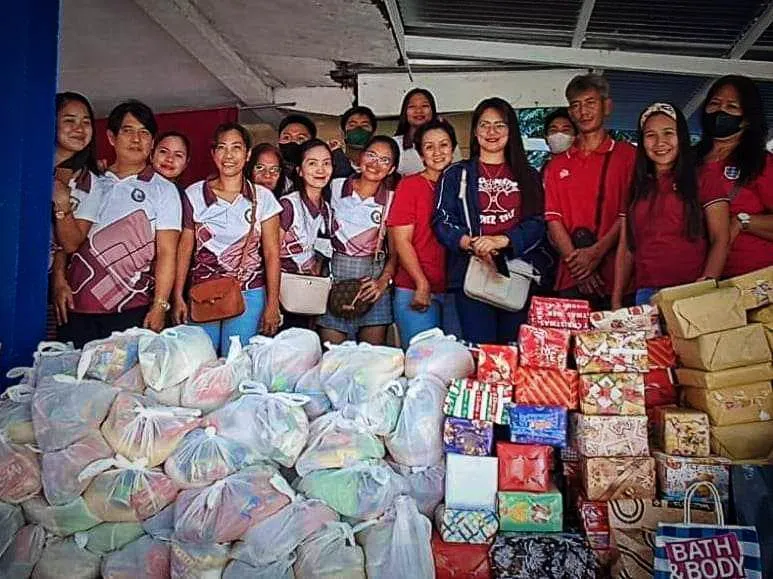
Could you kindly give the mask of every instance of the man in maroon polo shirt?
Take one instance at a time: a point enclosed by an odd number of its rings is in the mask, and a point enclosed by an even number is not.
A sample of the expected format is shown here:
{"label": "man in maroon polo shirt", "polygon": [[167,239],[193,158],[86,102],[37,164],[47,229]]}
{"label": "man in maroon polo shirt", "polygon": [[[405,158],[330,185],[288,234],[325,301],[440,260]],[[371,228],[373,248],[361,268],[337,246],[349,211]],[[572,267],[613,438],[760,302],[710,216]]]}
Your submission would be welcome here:
{"label": "man in maroon polo shirt", "polygon": [[575,77],[566,88],[570,116],[579,131],[574,143],[566,152],[552,158],[545,169],[544,180],[546,199],[545,217],[550,239],[561,255],[555,288],[562,297],[589,298],[596,309],[607,309],[613,286],[615,250],[620,229],[620,214],[624,212],[635,163],[635,148],[629,144],[613,140],[604,129],[604,122],[611,112],[612,104],[606,79],[598,75],[588,74]]}

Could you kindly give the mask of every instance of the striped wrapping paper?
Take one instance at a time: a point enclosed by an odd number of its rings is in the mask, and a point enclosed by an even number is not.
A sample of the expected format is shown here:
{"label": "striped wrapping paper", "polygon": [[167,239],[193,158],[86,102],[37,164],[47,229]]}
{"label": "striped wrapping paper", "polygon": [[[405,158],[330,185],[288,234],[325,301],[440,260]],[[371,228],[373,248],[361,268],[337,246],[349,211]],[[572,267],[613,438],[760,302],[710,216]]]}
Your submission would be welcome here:
{"label": "striped wrapping paper", "polygon": [[515,400],[518,404],[552,406],[562,406],[570,410],[578,409],[579,374],[574,370],[563,370],[535,368],[519,367],[514,377],[515,389]]}
{"label": "striped wrapping paper", "polygon": [[513,386],[503,384],[488,384],[476,380],[464,379],[453,380],[449,387],[443,409],[445,415],[474,420],[486,420],[501,424],[508,424],[508,419],[507,409],[512,401]]}
{"label": "striped wrapping paper", "polygon": [[670,336],[663,336],[647,340],[647,347],[649,366],[650,369],[666,369],[675,367],[677,364],[676,354],[673,348],[672,342]]}

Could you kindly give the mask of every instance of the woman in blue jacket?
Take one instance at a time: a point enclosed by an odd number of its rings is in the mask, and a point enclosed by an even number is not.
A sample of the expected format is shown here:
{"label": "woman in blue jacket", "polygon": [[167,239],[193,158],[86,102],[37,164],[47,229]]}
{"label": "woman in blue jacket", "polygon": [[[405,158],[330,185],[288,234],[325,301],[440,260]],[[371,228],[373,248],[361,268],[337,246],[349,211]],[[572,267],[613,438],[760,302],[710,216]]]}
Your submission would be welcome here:
{"label": "woman in blue jacket", "polygon": [[[543,194],[538,174],[528,163],[515,112],[509,103],[499,98],[489,98],[479,103],[473,114],[471,132],[470,159],[450,166],[443,175],[437,186],[438,196],[433,225],[439,240],[447,249],[447,274],[449,291],[455,293],[464,340],[480,343],[508,343],[516,338],[520,324],[525,320],[526,308],[519,312],[511,312],[467,297],[462,289],[471,254],[493,264],[494,258],[502,255],[507,259],[522,258],[528,260],[528,254],[539,247],[544,238],[545,228],[542,216],[544,205]],[[466,170],[466,191],[460,192],[462,175]]]}

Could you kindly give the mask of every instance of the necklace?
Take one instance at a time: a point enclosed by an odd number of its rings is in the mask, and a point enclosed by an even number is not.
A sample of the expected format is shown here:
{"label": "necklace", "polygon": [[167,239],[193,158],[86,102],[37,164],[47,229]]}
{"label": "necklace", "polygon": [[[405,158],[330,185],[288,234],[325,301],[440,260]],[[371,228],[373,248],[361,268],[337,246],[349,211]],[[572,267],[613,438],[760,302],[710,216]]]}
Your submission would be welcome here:
{"label": "necklace", "polygon": [[481,161],[479,163],[481,172],[481,176],[491,181],[502,178],[505,174],[506,170],[506,164],[504,163],[497,165],[497,169],[493,175],[489,172],[487,165]]}

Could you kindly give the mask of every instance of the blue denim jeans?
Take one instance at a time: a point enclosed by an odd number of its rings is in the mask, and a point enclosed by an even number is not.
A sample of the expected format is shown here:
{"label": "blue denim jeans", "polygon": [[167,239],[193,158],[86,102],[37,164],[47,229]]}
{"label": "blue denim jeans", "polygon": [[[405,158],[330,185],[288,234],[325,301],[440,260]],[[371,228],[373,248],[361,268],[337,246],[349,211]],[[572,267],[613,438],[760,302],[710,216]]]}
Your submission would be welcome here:
{"label": "blue denim jeans", "polygon": [[394,291],[393,302],[393,313],[400,337],[400,342],[403,349],[407,349],[411,338],[423,331],[437,327],[441,327],[443,316],[443,295],[432,294],[430,307],[424,312],[417,311],[411,308],[414,290],[396,287]]}
{"label": "blue denim jeans", "polygon": [[645,305],[650,303],[651,298],[658,290],[658,288],[641,288],[636,290],[635,297],[635,305]]}
{"label": "blue denim jeans", "polygon": [[223,320],[200,324],[196,324],[206,331],[219,354],[224,356],[228,354],[231,336],[239,336],[243,346],[247,344],[250,338],[258,334],[265,304],[265,288],[242,291],[245,304],[245,312],[239,316]]}
{"label": "blue denim jeans", "polygon": [[481,344],[506,344],[516,341],[521,323],[526,322],[527,312],[527,307],[518,312],[512,312],[495,307],[468,297],[460,290],[455,293],[456,305],[462,329],[462,337],[465,341]]}

